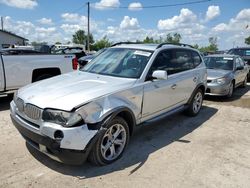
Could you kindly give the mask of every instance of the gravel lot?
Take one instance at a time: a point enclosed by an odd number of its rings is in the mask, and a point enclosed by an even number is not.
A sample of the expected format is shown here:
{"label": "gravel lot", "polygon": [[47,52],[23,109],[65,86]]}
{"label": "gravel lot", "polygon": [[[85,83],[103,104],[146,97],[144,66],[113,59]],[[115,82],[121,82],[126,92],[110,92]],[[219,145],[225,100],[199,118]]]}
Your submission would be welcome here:
{"label": "gravel lot", "polygon": [[42,154],[27,146],[24,140],[17,131],[12,124],[9,115],[9,103],[12,99],[5,97],[0,98],[0,187],[68,187],[68,186],[85,188],[92,187],[182,187],[250,187],[250,90],[250,85],[245,88],[237,89],[233,99],[229,100],[221,98],[206,97],[202,111],[198,116],[193,118],[187,117],[180,113],[149,125],[140,127],[133,136],[129,145],[122,159],[108,166],[100,167],[93,166],[88,163],[81,166],[70,166],[61,164],[50,159]]}

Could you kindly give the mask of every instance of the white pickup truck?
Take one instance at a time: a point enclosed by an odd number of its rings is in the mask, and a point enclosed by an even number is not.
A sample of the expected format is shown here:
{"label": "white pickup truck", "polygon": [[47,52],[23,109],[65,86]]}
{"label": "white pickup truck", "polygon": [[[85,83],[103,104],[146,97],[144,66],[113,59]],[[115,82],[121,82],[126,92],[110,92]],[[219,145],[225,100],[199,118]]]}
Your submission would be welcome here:
{"label": "white pickup truck", "polygon": [[19,88],[28,84],[47,78],[76,70],[78,68],[78,64],[77,60],[74,55],[49,55],[43,54],[21,55],[5,55],[0,53],[0,95],[13,93]]}

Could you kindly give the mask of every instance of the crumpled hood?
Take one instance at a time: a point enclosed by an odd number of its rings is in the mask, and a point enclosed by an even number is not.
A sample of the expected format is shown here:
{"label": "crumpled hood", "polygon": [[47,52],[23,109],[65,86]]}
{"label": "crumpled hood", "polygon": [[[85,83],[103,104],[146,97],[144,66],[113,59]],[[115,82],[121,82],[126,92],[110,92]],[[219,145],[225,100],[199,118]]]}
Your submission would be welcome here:
{"label": "crumpled hood", "polygon": [[216,79],[219,78],[226,76],[226,75],[231,73],[232,72],[231,70],[227,70],[213,69],[207,69],[207,75],[208,73],[207,79],[210,80]]}
{"label": "crumpled hood", "polygon": [[95,74],[79,71],[75,71],[70,73],[58,76],[28,85],[18,90],[18,97],[24,100],[25,103],[30,103],[35,105],[41,108],[51,108],[60,109],[68,111],[72,110],[76,106],[86,103],[94,99],[110,93],[124,89],[132,86],[136,81],[135,79],[121,78],[101,75]]}

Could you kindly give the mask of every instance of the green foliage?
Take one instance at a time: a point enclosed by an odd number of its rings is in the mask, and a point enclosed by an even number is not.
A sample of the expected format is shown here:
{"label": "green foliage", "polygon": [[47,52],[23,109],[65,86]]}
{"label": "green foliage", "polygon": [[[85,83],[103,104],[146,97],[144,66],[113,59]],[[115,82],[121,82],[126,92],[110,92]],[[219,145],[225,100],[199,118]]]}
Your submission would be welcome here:
{"label": "green foliage", "polygon": [[55,42],[56,46],[57,45],[63,44],[60,42]]}
{"label": "green foliage", "polygon": [[[76,44],[87,44],[87,33],[86,35],[84,30],[78,30],[78,32],[77,30],[73,36],[73,38],[72,42]],[[93,35],[91,33],[90,36],[90,44],[94,43]]]}
{"label": "green foliage", "polygon": [[182,38],[180,34],[178,33],[174,33],[173,35],[169,33],[168,35],[167,33],[167,37],[164,42],[172,43],[176,44],[180,43],[181,38]]}
{"label": "green foliage", "polygon": [[34,46],[38,46],[47,45],[49,43],[45,42],[38,42],[34,41],[30,43],[32,44],[30,45]]}
{"label": "green foliage", "polygon": [[196,44],[192,46],[196,49],[199,49],[199,45],[197,44]]}
{"label": "green foliage", "polygon": [[141,43],[155,43],[157,44],[165,42],[169,43],[173,43],[175,44],[180,43],[181,38],[182,38],[180,34],[179,33],[169,34],[171,33],[167,34],[166,38],[160,37],[159,39],[155,39],[152,37],[147,36],[144,40],[140,41],[141,40],[137,40],[136,42]]}
{"label": "green foliage", "polygon": [[218,50],[217,39],[216,37],[209,37],[209,45],[204,47],[200,47],[202,48],[198,49],[202,52],[214,52]]}
{"label": "green foliage", "polygon": [[246,38],[245,39],[245,44],[250,45],[250,36]]}
{"label": "green foliage", "polygon": [[141,42],[144,43],[154,43],[154,41],[153,37],[148,37],[148,36]]}
{"label": "green foliage", "polygon": [[111,42],[108,40],[107,36],[104,36],[101,40],[97,41],[91,46],[91,50],[93,50],[97,51],[103,48],[110,47],[111,46]]}

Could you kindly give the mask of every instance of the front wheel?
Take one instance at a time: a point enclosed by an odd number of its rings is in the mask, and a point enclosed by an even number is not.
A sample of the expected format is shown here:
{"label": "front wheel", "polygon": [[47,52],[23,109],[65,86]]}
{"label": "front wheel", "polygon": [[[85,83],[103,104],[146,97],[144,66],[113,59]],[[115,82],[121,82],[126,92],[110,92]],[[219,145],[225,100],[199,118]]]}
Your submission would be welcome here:
{"label": "front wheel", "polygon": [[203,101],[203,93],[201,89],[198,89],[192,99],[189,105],[187,110],[186,111],[187,115],[192,116],[196,116],[200,111]]}
{"label": "front wheel", "polygon": [[248,76],[246,76],[242,84],[242,88],[243,86],[245,88],[247,85]]}
{"label": "front wheel", "polygon": [[229,87],[229,90],[227,95],[226,96],[227,98],[231,98],[233,94],[234,90],[234,83],[232,82]]}
{"label": "front wheel", "polygon": [[98,139],[91,152],[90,153],[89,158],[90,162],[96,165],[106,165],[112,163],[121,157],[129,141],[129,130],[127,122],[124,119],[120,117],[115,117],[114,119],[109,122],[106,126],[106,131],[103,133],[101,135]]}

